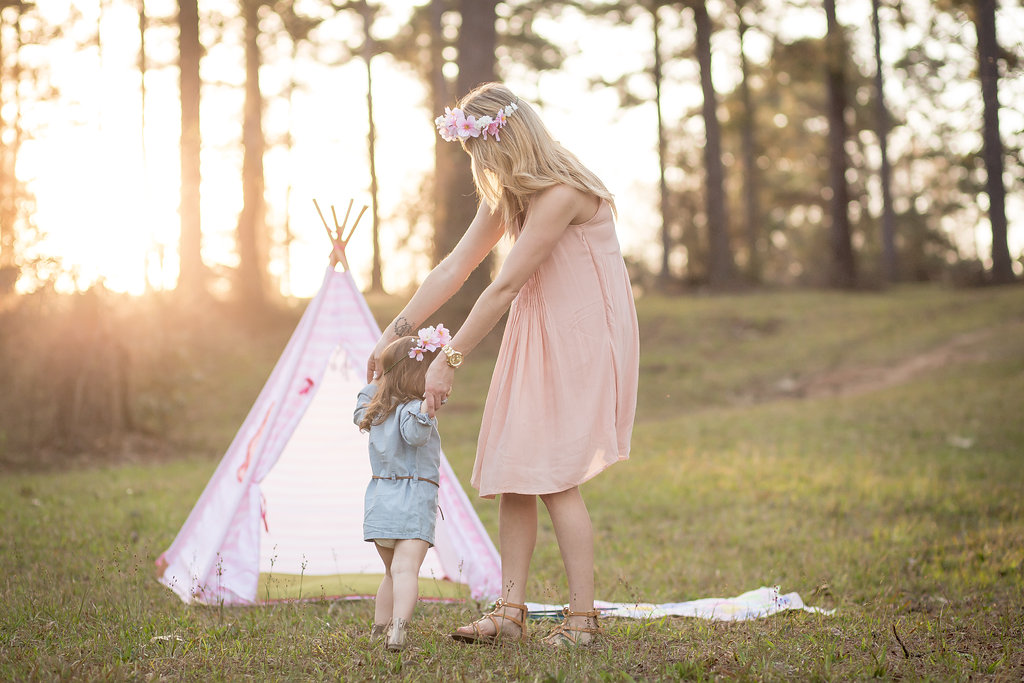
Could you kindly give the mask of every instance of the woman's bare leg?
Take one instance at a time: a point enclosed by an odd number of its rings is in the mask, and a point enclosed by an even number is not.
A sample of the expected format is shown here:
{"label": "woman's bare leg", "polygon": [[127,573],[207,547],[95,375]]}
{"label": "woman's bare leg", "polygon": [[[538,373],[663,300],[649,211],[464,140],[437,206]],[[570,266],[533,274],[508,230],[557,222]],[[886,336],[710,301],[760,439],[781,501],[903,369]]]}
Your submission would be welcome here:
{"label": "woman's bare leg", "polygon": [[[537,511],[536,496],[507,493],[500,495],[499,510],[499,540],[502,574],[502,597],[506,602],[524,604],[526,596],[526,584],[530,563],[536,542],[537,532]],[[476,622],[480,632],[485,635],[492,635],[496,632],[493,622],[486,618]],[[502,613],[520,619],[522,610],[509,607]],[[471,624],[457,630],[471,636],[474,632]]]}
{"label": "woman's bare leg", "polygon": [[[567,577],[569,590],[569,609],[574,612],[585,612],[594,610],[594,553],[592,523],[578,487],[574,487],[558,493],[542,495],[541,498],[547,508],[553,525]],[[596,626],[596,620],[589,617],[571,617],[570,622],[573,626],[584,627]],[[590,634],[580,633],[580,642],[586,642],[591,638]]]}
{"label": "woman's bare leg", "polygon": [[501,495],[499,510],[499,539],[502,570],[502,584],[503,596],[507,602],[524,604],[526,596],[526,584],[529,568],[537,537],[537,513],[536,496],[507,493]]}

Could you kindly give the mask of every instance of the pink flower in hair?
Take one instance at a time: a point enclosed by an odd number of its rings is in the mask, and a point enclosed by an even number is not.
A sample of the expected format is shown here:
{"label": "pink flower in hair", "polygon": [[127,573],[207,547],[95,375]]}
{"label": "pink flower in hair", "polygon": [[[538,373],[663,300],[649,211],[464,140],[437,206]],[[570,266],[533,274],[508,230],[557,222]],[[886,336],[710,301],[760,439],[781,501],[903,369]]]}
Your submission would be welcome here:
{"label": "pink flower in hair", "polygon": [[442,347],[450,343],[451,339],[450,331],[445,328],[442,324],[438,324],[435,330],[435,340],[438,347]]}
{"label": "pink flower in hair", "polygon": [[422,361],[423,359],[424,349],[418,345],[411,348],[408,354],[409,357],[417,361]]}
{"label": "pink flower in hair", "polygon": [[417,346],[427,351],[431,352],[435,350],[439,347],[436,343],[436,332],[434,327],[430,326],[430,327],[423,328],[418,331],[418,337]]}
{"label": "pink flower in hair", "polygon": [[478,137],[481,131],[477,125],[476,118],[471,115],[467,117],[461,110],[456,109],[457,115],[457,128],[459,137],[464,139],[470,137]]}
{"label": "pink flower in hair", "polygon": [[458,132],[457,121],[460,110],[457,108],[453,111],[450,107],[446,107],[444,115],[438,116],[435,120],[435,124],[440,134],[445,141],[455,141],[458,136]]}

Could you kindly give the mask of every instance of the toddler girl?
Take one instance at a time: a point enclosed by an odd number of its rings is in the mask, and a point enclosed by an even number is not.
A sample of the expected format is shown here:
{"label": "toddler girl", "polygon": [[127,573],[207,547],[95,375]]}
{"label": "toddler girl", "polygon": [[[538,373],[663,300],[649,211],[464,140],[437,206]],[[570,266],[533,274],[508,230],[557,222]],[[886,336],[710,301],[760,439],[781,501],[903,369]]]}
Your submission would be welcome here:
{"label": "toddler girl", "polygon": [[393,341],[381,355],[384,372],[359,392],[353,421],[369,436],[369,455],[373,475],[367,487],[364,511],[364,540],[373,542],[384,563],[385,575],[377,592],[371,640],[386,638],[387,650],[399,651],[405,647],[406,630],[418,597],[418,573],[428,549],[433,545],[437,510],[440,458],[440,441],[435,418],[429,417],[423,404],[425,370],[440,348],[450,340],[449,332],[440,325],[421,329],[418,336],[406,336]]}

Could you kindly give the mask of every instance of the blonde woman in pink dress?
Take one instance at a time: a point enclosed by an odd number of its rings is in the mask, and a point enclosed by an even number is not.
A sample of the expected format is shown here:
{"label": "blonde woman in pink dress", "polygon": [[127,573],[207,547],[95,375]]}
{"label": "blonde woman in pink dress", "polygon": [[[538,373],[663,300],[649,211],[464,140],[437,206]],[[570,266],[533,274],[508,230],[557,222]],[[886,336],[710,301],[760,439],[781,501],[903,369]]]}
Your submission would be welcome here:
{"label": "blonde woman in pink dress", "polygon": [[600,631],[594,603],[594,553],[591,520],[578,486],[609,466],[628,457],[637,396],[639,345],[637,321],[630,285],[615,231],[613,198],[601,180],[551,137],[535,111],[503,85],[490,82],[472,91],[435,121],[444,140],[460,143],[470,156],[480,204],[475,217],[452,252],[430,272],[406,307],[386,329],[368,362],[368,379],[381,373],[380,354],[391,341],[421,326],[460,286],[504,234],[515,241],[496,278],[480,295],[464,323],[427,370],[425,404],[431,416],[447,402],[458,368],[507,310],[508,319],[487,398],[471,482],[485,499],[499,496],[499,533],[503,594],[490,613],[451,634],[458,641],[490,643],[527,638],[526,582],[537,533],[537,497],[545,504],[552,521],[568,581],[569,605],[562,623],[541,640],[549,646],[590,645]]}

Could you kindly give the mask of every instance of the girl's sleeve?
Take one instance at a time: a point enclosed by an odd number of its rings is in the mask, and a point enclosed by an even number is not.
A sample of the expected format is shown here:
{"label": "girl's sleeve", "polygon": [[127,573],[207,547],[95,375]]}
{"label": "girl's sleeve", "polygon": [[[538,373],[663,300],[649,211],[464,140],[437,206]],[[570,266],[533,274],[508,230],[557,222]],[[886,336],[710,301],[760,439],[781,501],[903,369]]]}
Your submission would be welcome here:
{"label": "girl's sleeve", "polygon": [[357,402],[353,417],[353,422],[358,426],[364,416],[366,409],[376,392],[377,386],[371,383],[366,385],[363,389],[360,390],[357,396]]}
{"label": "girl's sleeve", "polygon": [[425,412],[421,412],[419,403],[413,402],[402,407],[400,417],[400,430],[403,440],[411,446],[418,447],[425,445],[428,441],[433,430],[436,426],[436,418],[430,418]]}

